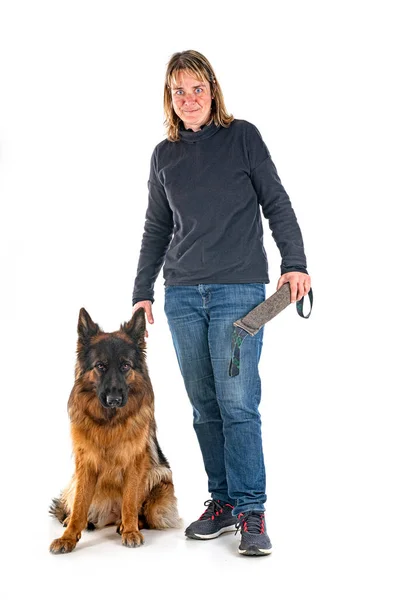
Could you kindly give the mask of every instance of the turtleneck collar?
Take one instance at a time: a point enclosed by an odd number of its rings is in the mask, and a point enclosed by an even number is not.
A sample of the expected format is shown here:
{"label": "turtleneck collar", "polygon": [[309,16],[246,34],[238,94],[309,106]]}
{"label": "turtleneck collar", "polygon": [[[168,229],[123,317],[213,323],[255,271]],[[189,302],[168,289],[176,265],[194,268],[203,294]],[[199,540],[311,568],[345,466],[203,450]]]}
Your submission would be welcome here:
{"label": "turtleneck collar", "polygon": [[215,134],[218,130],[219,126],[215,125],[214,120],[208,125],[205,124],[201,126],[200,130],[194,131],[191,129],[185,129],[183,121],[180,121],[179,126],[179,133],[181,140],[190,143],[194,143],[208,138]]}

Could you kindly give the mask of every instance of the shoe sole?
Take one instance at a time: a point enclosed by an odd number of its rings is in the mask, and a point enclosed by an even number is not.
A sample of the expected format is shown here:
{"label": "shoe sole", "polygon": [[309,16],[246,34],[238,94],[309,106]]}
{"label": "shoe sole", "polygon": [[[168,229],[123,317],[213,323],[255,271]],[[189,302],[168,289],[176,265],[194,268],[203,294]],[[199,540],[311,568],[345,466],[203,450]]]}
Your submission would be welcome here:
{"label": "shoe sole", "polygon": [[233,525],[224,527],[217,531],[217,532],[210,534],[198,534],[191,532],[185,532],[186,537],[191,538],[189,539],[204,540],[213,539],[226,532],[232,532],[236,530],[236,527],[234,523]]}
{"label": "shoe sole", "polygon": [[254,556],[263,556],[268,555],[272,553],[272,548],[268,549],[264,549],[255,547],[256,546],[251,546],[250,548],[246,549],[238,549],[238,552],[243,555]]}

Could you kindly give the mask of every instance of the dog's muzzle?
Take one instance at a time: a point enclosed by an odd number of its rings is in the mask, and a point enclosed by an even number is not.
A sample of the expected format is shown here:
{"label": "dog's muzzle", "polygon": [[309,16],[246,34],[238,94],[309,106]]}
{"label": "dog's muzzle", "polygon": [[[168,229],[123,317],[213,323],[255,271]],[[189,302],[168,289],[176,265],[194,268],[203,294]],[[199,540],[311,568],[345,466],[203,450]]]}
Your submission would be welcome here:
{"label": "dog's muzzle", "polygon": [[123,397],[119,395],[116,395],[110,394],[106,396],[106,405],[111,408],[120,407],[122,406],[123,401]]}

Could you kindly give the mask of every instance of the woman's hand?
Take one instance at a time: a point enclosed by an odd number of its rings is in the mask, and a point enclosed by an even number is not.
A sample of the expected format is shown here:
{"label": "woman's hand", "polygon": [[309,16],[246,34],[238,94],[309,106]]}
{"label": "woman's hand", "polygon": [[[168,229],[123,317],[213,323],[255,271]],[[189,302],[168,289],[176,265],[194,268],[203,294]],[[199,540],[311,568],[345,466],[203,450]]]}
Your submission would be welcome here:
{"label": "woman's hand", "polygon": [[[134,314],[139,308],[143,307],[145,311],[146,316],[148,323],[153,324],[154,320],[152,312],[152,302],[149,300],[144,300],[139,302],[135,303],[132,309],[132,314]],[[148,332],[146,328],[145,337],[148,337]]]}
{"label": "woman's hand", "polygon": [[289,282],[290,286],[291,296],[291,302],[299,301],[303,296],[307,295],[311,287],[311,280],[310,276],[306,274],[301,272],[294,271],[283,274],[278,281],[277,290],[281,287],[284,283]]}

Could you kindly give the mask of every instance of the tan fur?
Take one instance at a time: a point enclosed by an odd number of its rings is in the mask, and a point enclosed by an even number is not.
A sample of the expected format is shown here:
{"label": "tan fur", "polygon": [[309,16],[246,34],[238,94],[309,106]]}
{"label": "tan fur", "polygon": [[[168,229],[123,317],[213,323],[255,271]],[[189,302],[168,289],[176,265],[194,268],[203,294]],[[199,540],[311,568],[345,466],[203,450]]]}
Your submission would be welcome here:
{"label": "tan fur", "polygon": [[[161,529],[180,526],[171,470],[166,464],[161,464],[156,446],[153,392],[146,368],[143,374],[133,370],[129,375],[129,394],[127,404],[111,413],[101,405],[93,388],[97,376],[94,370],[84,372],[78,360],[75,371],[76,379],[68,404],[73,451],[75,460],[75,471],[69,484],[62,492],[51,512],[67,527],[61,538],[54,540],[50,547],[52,553],[70,552],[75,546],[88,522],[99,528],[112,524],[117,525],[124,545],[132,548],[143,543],[143,535],[138,531],[140,527]],[[99,333],[91,343],[112,335],[127,337],[124,331],[112,334]]]}

